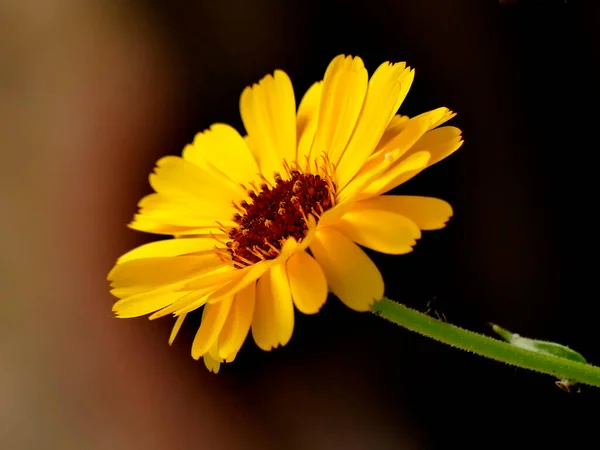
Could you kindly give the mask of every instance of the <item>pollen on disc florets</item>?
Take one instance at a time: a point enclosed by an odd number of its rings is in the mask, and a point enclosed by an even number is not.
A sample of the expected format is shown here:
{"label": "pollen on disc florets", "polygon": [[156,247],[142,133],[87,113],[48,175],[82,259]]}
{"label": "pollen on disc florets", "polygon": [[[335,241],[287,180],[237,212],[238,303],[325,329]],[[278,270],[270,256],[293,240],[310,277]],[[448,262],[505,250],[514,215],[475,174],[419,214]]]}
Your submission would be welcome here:
{"label": "pollen on disc florets", "polygon": [[275,258],[286,239],[292,237],[301,242],[308,230],[307,221],[308,214],[318,217],[333,206],[335,201],[335,186],[329,177],[292,170],[289,178],[285,180],[278,174],[274,175],[275,185],[262,184],[259,189],[248,192],[249,200],[239,203],[240,213],[233,217],[238,226],[230,230],[228,234],[231,241],[227,243],[227,247],[236,268],[241,268],[262,260]]}

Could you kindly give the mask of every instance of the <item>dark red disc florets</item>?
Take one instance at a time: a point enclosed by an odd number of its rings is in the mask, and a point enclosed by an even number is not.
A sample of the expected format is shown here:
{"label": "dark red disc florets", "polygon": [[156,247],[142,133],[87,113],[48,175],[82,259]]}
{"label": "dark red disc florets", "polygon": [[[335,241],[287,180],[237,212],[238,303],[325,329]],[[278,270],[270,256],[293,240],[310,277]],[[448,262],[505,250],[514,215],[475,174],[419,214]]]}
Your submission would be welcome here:
{"label": "dark red disc florets", "polygon": [[235,214],[234,221],[239,225],[229,231],[230,242],[226,244],[236,267],[240,268],[264,259],[271,259],[277,256],[286,239],[292,237],[299,241],[305,236],[308,229],[306,219],[309,213],[317,217],[333,206],[334,192],[335,187],[332,182],[318,175],[291,170],[290,179],[284,180],[276,173],[275,178],[275,187],[264,184],[260,186],[260,192],[249,191],[249,200],[239,203],[244,214]]}

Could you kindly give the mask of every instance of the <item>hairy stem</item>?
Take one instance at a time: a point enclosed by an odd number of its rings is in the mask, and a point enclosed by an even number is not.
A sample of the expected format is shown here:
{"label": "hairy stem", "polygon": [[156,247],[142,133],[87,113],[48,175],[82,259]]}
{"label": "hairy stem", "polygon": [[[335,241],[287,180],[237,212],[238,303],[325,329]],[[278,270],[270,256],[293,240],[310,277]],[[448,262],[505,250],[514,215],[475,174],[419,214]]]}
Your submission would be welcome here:
{"label": "hairy stem", "polygon": [[600,387],[600,367],[568,359],[541,353],[523,348],[467,330],[461,328],[412,309],[386,298],[374,304],[371,309],[373,313],[411,331],[418,333],[451,346],[511,365],[554,376],[558,379]]}

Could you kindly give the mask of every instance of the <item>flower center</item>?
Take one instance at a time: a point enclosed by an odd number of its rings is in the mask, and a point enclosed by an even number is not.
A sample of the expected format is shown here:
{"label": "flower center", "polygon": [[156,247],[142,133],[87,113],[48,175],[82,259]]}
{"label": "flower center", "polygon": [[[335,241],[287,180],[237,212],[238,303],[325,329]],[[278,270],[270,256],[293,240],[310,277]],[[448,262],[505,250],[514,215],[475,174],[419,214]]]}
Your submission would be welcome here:
{"label": "flower center", "polygon": [[236,214],[233,219],[239,225],[228,232],[231,241],[226,244],[236,268],[241,268],[266,259],[273,259],[278,255],[282,245],[290,236],[300,241],[304,238],[308,229],[306,215],[311,214],[317,218],[334,205],[335,186],[329,177],[300,172],[292,169],[289,179],[283,180],[279,174],[275,174],[275,185],[262,184],[260,188],[248,193],[251,202],[242,201],[239,206],[241,214]]}

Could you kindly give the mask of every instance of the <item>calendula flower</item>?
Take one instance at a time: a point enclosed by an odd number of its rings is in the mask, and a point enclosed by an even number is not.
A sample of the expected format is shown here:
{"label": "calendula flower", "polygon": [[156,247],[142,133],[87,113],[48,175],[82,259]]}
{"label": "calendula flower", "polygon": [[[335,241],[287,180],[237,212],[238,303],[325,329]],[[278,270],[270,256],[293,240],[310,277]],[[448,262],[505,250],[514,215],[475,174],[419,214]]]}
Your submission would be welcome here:
{"label": "calendula flower", "polygon": [[242,92],[240,109],[247,136],[222,123],[196,135],[193,143],[184,148],[182,157],[168,156],[160,159],[149,181],[155,192],[143,198],[130,228],[146,232],[166,235],[170,238],[143,245],[121,256],[109,275],[113,295],[119,298],[113,309],[118,317],[127,318],[150,314],[150,320],[172,314],[177,318],[169,342],[173,341],[188,313],[203,307],[201,324],[192,343],[192,357],[202,358],[209,369],[217,373],[220,363],[233,361],[250,331],[257,345],[265,351],[289,343],[294,327],[294,308],[307,315],[320,311],[330,291],[353,310],[364,311],[384,295],[384,282],[379,271],[360,246],[390,254],[410,253],[422,231],[442,228],[453,212],[449,204],[437,198],[383,195],[458,149],[462,145],[461,131],[453,126],[438,127],[455,115],[444,107],[411,118],[395,114],[413,82],[414,71],[403,63],[383,63],[370,78],[360,58],[341,55],[331,61],[323,78],[308,89],[297,109],[292,83],[285,73],[278,70]]}

